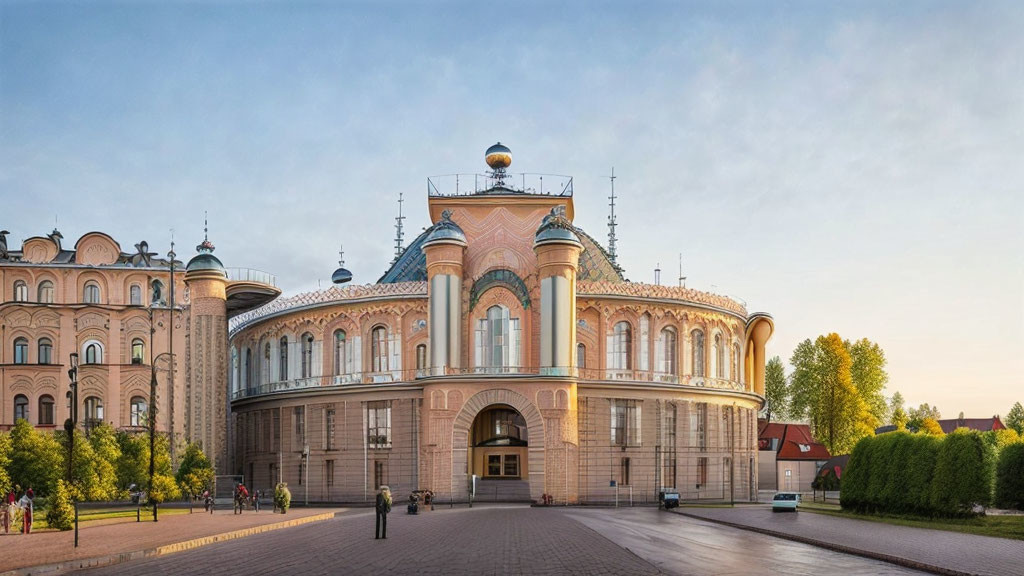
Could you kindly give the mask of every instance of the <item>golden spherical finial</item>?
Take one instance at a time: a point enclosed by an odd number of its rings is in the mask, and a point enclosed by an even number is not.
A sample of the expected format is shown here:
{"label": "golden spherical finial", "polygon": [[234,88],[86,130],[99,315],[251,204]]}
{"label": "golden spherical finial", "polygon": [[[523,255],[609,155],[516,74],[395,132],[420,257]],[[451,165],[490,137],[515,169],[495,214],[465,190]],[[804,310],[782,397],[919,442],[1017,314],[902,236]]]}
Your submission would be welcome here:
{"label": "golden spherical finial", "polygon": [[487,149],[485,153],[485,160],[489,167],[494,170],[503,170],[511,165],[512,157],[511,150],[499,142]]}

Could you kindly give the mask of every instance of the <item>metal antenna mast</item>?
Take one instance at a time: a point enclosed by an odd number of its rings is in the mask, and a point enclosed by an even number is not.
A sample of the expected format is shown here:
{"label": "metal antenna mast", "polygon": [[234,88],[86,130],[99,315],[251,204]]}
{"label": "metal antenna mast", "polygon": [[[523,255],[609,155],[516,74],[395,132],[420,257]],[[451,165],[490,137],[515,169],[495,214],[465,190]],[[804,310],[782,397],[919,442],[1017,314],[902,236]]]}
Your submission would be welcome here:
{"label": "metal antenna mast", "polygon": [[343,244],[339,245],[339,267],[344,267],[344,255]]}
{"label": "metal antenna mast", "polygon": [[405,218],[402,214],[402,205],[404,201],[403,197],[403,193],[400,193],[398,202],[399,206],[399,213],[396,219],[395,257],[396,261],[403,251],[403,245],[402,247],[404,236],[403,225],[403,221]]}
{"label": "metal antenna mast", "polygon": [[611,184],[610,207],[610,214],[608,220],[609,233],[608,237],[609,255],[613,264],[617,264],[617,259],[616,236],[615,230],[617,225],[615,213],[615,195],[614,182],[616,178],[614,174],[614,167],[612,167],[610,179]]}
{"label": "metal antenna mast", "polygon": [[679,287],[685,287],[686,278],[683,274],[682,261],[682,252],[679,255],[679,276],[678,280],[679,284]]}

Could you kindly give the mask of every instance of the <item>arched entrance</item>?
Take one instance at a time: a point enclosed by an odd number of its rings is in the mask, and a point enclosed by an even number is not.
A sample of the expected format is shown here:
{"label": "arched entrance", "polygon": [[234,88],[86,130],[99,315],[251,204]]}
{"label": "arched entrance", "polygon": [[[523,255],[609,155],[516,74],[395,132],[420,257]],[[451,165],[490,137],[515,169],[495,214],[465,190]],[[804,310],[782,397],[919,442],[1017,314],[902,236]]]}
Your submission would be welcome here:
{"label": "arched entrance", "polygon": [[[472,474],[491,482],[506,482],[501,489],[512,491],[513,499],[539,499],[544,490],[544,425],[539,410],[525,396],[507,389],[496,389],[478,392],[466,401],[453,423],[452,493],[456,500],[463,500],[468,493],[469,480]],[[515,488],[514,482],[521,482],[521,491]]]}

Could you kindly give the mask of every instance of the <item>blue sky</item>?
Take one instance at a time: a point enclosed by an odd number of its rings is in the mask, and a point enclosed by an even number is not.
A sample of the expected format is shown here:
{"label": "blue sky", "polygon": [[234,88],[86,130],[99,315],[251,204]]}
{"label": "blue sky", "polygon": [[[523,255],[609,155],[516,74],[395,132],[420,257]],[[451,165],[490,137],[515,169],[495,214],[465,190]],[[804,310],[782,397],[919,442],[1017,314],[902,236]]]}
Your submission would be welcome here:
{"label": "blue sky", "polygon": [[690,286],[737,296],[776,317],[777,331],[768,351],[788,359],[797,341],[829,332],[878,341],[888,353],[892,383],[912,403],[937,403],[945,416],[1003,414],[1024,395],[1022,376],[1012,363],[1024,349],[1024,59],[1024,10],[1016,3],[846,3],[581,3],[550,6],[546,3],[383,3],[256,4],[238,3],[45,4],[0,2],[0,223],[16,241],[59,227],[69,241],[92,229],[106,230],[127,247],[144,238],[164,251],[172,227],[185,257],[201,238],[203,210],[210,212],[211,239],[225,264],[270,270],[288,294],[327,285],[342,242],[357,283],[375,282],[391,259],[397,194],[405,192],[409,239],[426,225],[426,176],[483,170],[482,150],[499,139],[514,150],[513,170],[574,175],[576,223],[599,239],[606,236],[608,172],[618,175],[620,259],[631,279],[650,282],[659,262],[666,282],[676,277],[680,251]]}

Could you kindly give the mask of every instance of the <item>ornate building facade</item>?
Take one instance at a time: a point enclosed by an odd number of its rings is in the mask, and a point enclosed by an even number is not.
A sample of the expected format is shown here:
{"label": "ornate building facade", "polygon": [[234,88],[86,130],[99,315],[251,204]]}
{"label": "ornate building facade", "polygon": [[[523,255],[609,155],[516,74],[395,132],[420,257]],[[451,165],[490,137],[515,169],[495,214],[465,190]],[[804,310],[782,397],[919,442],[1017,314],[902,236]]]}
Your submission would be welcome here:
{"label": "ornate building facade", "polygon": [[83,235],[70,250],[63,246],[61,234],[56,229],[50,235],[27,238],[18,250],[8,249],[6,230],[0,236],[0,429],[8,429],[21,418],[43,430],[61,428],[72,414],[68,371],[76,354],[78,365],[78,425],[86,430],[103,421],[119,429],[140,432],[147,429],[153,373],[157,374],[156,429],[169,435],[172,455],[182,439],[200,442],[222,470],[227,470],[227,315],[245,311],[280,295],[270,279],[239,270],[233,280],[212,254],[212,245],[205,241],[186,270],[171,254],[161,259],[144,241],[135,245],[135,252],[124,252],[113,238],[97,231]]}
{"label": "ornate building facade", "polygon": [[[278,300],[233,318],[230,325],[229,373],[231,396],[232,469],[255,487],[269,487],[281,479],[313,501],[369,501],[382,483],[400,495],[417,489],[432,490],[440,500],[465,501],[474,485],[477,498],[539,501],[547,494],[557,503],[605,502],[630,498],[652,501],[661,490],[678,490],[685,499],[754,500],[757,488],[757,412],[764,403],[764,347],[774,328],[770,315],[749,313],[732,299],[685,288],[627,282],[613,258],[591,237],[575,226],[571,178],[553,192],[504,173],[512,153],[497,145],[486,154],[492,173],[460,180],[475,186],[442,192],[438,182],[428,181],[431,226],[412,242],[374,285],[332,288]],[[342,268],[335,278],[352,277]]]}

